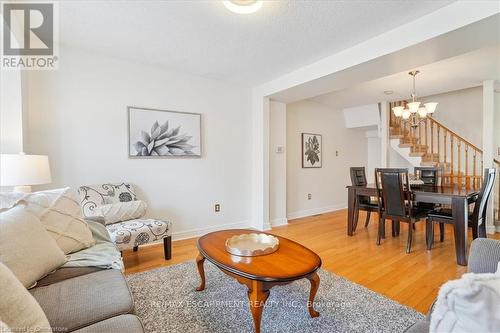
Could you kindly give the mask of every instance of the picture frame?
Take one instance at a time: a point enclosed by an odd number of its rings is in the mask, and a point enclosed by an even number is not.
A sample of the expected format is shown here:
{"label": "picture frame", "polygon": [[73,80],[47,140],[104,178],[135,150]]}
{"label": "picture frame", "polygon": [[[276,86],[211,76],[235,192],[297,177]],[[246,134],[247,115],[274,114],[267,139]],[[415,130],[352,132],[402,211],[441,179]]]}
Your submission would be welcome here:
{"label": "picture frame", "polygon": [[301,137],[302,149],[302,168],[322,168],[322,135],[318,134],[308,133],[302,133]]}
{"label": "picture frame", "polygon": [[147,108],[141,107],[127,106],[128,124],[128,158],[198,158],[202,156],[201,114],[197,113],[184,112]]}

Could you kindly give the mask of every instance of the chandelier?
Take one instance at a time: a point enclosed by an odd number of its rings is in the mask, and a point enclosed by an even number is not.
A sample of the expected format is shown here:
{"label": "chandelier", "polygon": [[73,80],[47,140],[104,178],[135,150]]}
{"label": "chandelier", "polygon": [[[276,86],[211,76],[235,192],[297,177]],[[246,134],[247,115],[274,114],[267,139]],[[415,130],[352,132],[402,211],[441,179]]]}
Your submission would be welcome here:
{"label": "chandelier", "polygon": [[404,106],[397,106],[392,108],[393,113],[397,118],[401,118],[403,122],[409,123],[412,128],[416,128],[424,121],[427,116],[432,116],[436,109],[438,103],[434,102],[425,103],[422,107],[421,102],[417,101],[417,97],[415,87],[415,79],[416,75],[421,73],[417,70],[407,73],[412,76],[413,82],[413,89],[411,95],[411,102],[406,104],[407,108]]}

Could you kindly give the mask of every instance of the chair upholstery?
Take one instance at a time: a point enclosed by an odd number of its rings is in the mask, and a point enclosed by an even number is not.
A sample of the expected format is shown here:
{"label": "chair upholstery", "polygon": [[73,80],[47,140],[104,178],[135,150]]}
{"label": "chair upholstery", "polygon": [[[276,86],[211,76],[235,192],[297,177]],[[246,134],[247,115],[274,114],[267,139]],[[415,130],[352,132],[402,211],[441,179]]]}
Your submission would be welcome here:
{"label": "chair upholstery", "polygon": [[116,245],[120,251],[136,247],[137,246],[147,244],[164,238],[171,235],[171,225],[170,221],[166,221],[151,219],[135,219],[131,220],[112,224],[106,226],[112,240]]}
{"label": "chair upholstery", "polygon": [[[112,240],[120,251],[131,249],[136,250],[138,246],[154,242],[163,239],[165,247],[165,258],[170,259],[171,244],[170,242],[172,225],[170,221],[166,221],[155,219],[150,219],[143,218],[124,221],[106,225],[108,231]],[[104,184],[100,184],[81,186],[78,191],[80,196],[82,212],[85,217],[91,217],[94,209],[99,206],[116,203],[133,201],[137,200],[137,196],[132,185],[128,183],[123,183],[115,184],[108,183]]]}
{"label": "chair upholstery", "polygon": [[[359,210],[366,211],[367,213],[365,224],[365,227],[367,227],[370,220],[371,212],[378,212],[378,204],[376,201],[372,201],[371,197],[361,195],[356,198],[357,200],[355,206],[355,229],[359,218]],[[365,167],[350,167],[350,173],[351,181],[353,186],[367,186],[367,181],[366,176]]]}
{"label": "chair upholstery", "polygon": [[428,210],[413,205],[409,181],[408,169],[394,168],[377,168],[375,171],[375,177],[376,185],[379,196],[378,202],[379,204],[379,228],[377,238],[377,245],[381,245],[381,239],[385,237],[385,219],[392,219],[392,233],[394,237],[399,233],[399,222],[405,222],[409,223],[406,253],[410,253],[413,234],[414,224],[427,215]]}

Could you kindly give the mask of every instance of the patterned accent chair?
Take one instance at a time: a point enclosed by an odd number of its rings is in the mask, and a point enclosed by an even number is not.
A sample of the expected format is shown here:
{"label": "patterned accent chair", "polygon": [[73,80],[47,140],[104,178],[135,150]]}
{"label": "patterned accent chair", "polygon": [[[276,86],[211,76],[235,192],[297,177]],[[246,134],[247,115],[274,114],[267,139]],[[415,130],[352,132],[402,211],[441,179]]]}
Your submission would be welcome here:
{"label": "patterned accent chair", "polygon": [[[149,219],[140,218],[105,225],[113,241],[120,251],[131,249],[137,251],[139,246],[157,241],[162,239],[164,246],[164,255],[166,260],[171,259],[171,222],[147,218]],[[80,196],[80,203],[83,215],[90,218],[94,209],[99,206],[137,200],[137,197],[131,184],[125,183],[119,184],[105,184],[87,185],[79,187],[78,192]]]}

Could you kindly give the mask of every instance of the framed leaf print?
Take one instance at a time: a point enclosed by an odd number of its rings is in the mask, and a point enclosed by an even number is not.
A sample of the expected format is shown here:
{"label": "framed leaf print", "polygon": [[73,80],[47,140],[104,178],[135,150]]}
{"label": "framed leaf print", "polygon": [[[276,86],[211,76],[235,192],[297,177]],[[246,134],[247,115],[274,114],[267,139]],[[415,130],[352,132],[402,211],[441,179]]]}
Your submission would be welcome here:
{"label": "framed leaf print", "polygon": [[302,133],[302,168],[322,168],[322,136],[318,134]]}
{"label": "framed leaf print", "polygon": [[174,157],[201,157],[201,114],[134,107],[128,107],[128,149],[130,158],[151,158]]}

